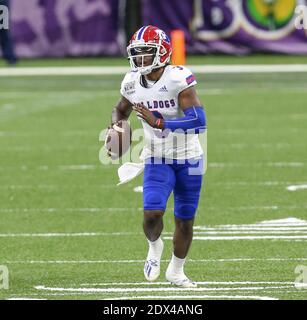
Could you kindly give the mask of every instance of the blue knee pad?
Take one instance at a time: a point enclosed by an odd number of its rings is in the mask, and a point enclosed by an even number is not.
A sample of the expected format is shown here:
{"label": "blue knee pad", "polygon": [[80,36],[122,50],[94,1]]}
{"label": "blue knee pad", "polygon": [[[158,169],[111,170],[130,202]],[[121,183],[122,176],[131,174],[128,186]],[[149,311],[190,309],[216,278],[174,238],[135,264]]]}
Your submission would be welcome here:
{"label": "blue knee pad", "polygon": [[194,218],[196,213],[197,208],[197,204],[177,204],[175,207],[174,215],[178,218],[185,220],[190,220]]}
{"label": "blue knee pad", "polygon": [[145,165],[143,187],[143,204],[144,210],[160,210],[165,211],[167,202],[169,196],[172,191],[175,181],[174,174],[172,168],[165,164],[156,164],[146,163]]}
{"label": "blue knee pad", "polygon": [[197,168],[199,167],[199,163],[203,160],[202,159],[193,163],[186,163],[183,165],[177,165],[175,169],[176,169],[176,183],[174,189],[174,202],[175,208],[174,213],[176,217],[181,219],[188,220],[192,219],[195,217],[198,206],[202,182],[203,175],[202,174],[202,170],[199,171],[199,174],[195,175],[190,175],[190,169]]}
{"label": "blue knee pad", "polygon": [[144,194],[144,199],[143,197],[144,205],[144,210],[160,210],[165,211],[167,200],[167,198],[162,195],[161,194],[159,188],[154,187],[147,191],[145,189],[143,190]]}

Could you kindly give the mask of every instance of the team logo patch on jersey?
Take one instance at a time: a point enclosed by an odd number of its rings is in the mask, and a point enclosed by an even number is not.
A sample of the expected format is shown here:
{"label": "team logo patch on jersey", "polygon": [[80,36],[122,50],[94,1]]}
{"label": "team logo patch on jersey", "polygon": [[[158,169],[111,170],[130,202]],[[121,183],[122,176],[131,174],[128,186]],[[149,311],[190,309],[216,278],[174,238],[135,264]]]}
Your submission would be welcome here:
{"label": "team logo patch on jersey", "polygon": [[124,87],[124,91],[128,94],[131,94],[135,92],[135,82],[134,81],[126,83]]}
{"label": "team logo patch on jersey", "polygon": [[168,91],[165,85],[159,89],[159,92],[168,92]]}
{"label": "team logo patch on jersey", "polygon": [[196,80],[194,75],[192,74],[186,78],[186,81],[188,85],[192,83],[192,82]]}

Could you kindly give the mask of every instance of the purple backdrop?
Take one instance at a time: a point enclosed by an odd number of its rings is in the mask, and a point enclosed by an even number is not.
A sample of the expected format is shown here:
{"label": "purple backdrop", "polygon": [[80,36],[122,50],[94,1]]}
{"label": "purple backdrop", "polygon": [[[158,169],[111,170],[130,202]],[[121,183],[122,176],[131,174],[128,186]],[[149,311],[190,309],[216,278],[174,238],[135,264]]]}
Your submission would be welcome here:
{"label": "purple backdrop", "polygon": [[120,45],[118,40],[119,30],[118,26],[119,24],[118,14],[119,0],[11,0],[11,31],[14,42],[16,52],[19,57],[63,56],[68,55],[76,56],[83,55],[95,55],[102,54],[111,55],[120,53]]}
{"label": "purple backdrop", "polygon": [[280,0],[277,2],[272,15],[270,19],[266,19],[262,14],[269,11],[268,7],[262,7],[262,11],[255,7],[255,0],[235,0],[231,1],[223,0],[184,0],[180,1],[174,0],[143,0],[143,18],[144,24],[152,24],[164,29],[167,33],[176,28],[184,30],[187,41],[187,48],[188,52],[206,53],[219,52],[233,54],[245,54],[251,52],[274,52],[294,54],[307,54],[307,30],[295,30],[296,15],[294,10],[297,5],[301,4],[303,0]]}
{"label": "purple backdrop", "polygon": [[[307,54],[307,30],[296,30],[294,26],[295,17],[294,8],[304,0],[279,0],[270,19],[268,20],[263,15],[266,10],[257,8],[255,0],[142,0],[142,15],[144,24],[153,24],[159,26],[168,33],[174,29],[181,29],[185,32],[188,52],[206,53],[219,52],[234,54],[243,54],[255,51],[288,53],[293,54]],[[119,12],[120,0],[11,0],[11,30],[18,57],[64,56],[96,55],[103,54],[109,55],[120,54],[124,41],[119,28]],[[263,21],[271,21],[266,25]]]}

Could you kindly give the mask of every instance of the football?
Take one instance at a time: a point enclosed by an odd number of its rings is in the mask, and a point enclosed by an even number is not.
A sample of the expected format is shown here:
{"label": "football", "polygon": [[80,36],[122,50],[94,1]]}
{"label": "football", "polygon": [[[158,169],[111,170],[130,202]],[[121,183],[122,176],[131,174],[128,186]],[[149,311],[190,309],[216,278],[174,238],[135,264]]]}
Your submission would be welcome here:
{"label": "football", "polygon": [[114,124],[113,125],[109,130],[106,136],[105,146],[112,160],[115,160],[120,158],[128,151],[131,144],[132,131],[128,121],[122,120]]}

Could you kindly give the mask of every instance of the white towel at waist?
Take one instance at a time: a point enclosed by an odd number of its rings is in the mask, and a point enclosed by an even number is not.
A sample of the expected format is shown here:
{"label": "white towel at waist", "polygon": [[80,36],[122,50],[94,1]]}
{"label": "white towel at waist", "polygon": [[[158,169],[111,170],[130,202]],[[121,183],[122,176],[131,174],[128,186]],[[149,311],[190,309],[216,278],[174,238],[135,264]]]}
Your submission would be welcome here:
{"label": "white towel at waist", "polygon": [[130,181],[142,173],[145,167],[144,162],[138,163],[127,162],[118,168],[118,174],[120,182],[116,185],[120,185],[126,183]]}

